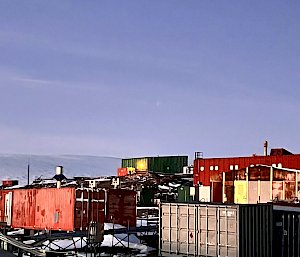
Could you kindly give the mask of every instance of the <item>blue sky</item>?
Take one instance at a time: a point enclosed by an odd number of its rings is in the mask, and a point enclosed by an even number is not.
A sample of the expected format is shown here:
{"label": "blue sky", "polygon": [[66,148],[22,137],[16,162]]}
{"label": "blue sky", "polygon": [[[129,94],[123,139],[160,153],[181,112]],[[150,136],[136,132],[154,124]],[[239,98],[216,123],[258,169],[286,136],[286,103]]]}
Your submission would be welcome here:
{"label": "blue sky", "polygon": [[299,153],[300,109],[300,1],[213,1],[209,0],[123,1],[77,1],[47,0],[25,1],[1,0],[0,5],[0,109],[0,153],[50,154],[78,154],[115,156],[120,157],[187,154],[192,155],[194,151],[203,151],[205,157],[247,155],[255,153],[261,154],[264,140],[269,140],[270,147],[284,147],[293,152]]}

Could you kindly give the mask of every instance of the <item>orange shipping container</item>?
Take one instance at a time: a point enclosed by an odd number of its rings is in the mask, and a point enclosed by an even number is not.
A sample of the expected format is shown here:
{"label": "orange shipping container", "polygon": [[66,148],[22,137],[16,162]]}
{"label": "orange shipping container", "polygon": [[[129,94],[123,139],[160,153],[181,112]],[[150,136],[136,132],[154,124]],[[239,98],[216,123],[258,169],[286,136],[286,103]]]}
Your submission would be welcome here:
{"label": "orange shipping container", "polygon": [[11,191],[13,192],[11,212],[12,218],[11,226],[14,228],[21,228],[39,230],[43,229],[52,230],[72,231],[79,230],[83,231],[88,229],[90,222],[94,221],[103,225],[105,214],[104,215],[105,207],[104,203],[105,199],[105,192],[102,190],[81,189],[69,188],[42,188],[40,189],[18,189]]}
{"label": "orange shipping container", "polygon": [[127,168],[118,168],[118,175],[119,177],[123,176],[127,176],[128,175],[128,171]]}

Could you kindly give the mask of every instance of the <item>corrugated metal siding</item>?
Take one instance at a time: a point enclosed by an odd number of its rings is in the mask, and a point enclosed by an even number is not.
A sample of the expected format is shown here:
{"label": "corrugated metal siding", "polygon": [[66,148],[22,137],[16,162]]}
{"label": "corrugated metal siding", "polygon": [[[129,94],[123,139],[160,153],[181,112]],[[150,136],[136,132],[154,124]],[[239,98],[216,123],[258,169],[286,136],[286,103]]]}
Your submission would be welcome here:
{"label": "corrugated metal siding", "polygon": [[[283,168],[300,169],[300,154],[295,155],[277,156],[260,156],[240,157],[218,158],[194,159],[194,183],[195,185],[201,182],[205,186],[209,186],[211,181],[211,177],[216,177],[216,175],[221,173],[230,171],[231,164],[235,168],[236,164],[239,169],[245,168],[251,165],[260,164],[268,165],[277,164],[275,165],[281,164]],[[203,171],[201,171],[201,167],[203,167]],[[214,168],[218,167],[217,170]]]}
{"label": "corrugated metal siding", "polygon": [[160,207],[160,250],[161,256],[172,256],[176,255],[183,256],[240,257],[300,257],[300,207],[281,206],[269,204],[251,205],[241,205],[187,204],[163,203]]}
{"label": "corrugated metal siding", "polygon": [[4,190],[0,190],[0,222],[4,222],[5,213],[4,209],[5,203],[5,195]]}
{"label": "corrugated metal siding", "polygon": [[273,236],[274,244],[274,257],[300,257],[300,212],[287,212],[275,211],[273,217],[274,215],[274,238]]}
{"label": "corrugated metal siding", "polygon": [[146,157],[142,157],[144,158],[138,158],[122,159],[122,168],[127,168],[132,167],[138,170],[144,171],[148,170],[148,158]]}
{"label": "corrugated metal siding", "polygon": [[[13,190],[13,194],[12,215],[12,227],[17,228],[34,228],[35,226],[35,218],[36,214],[35,210],[36,202],[36,190],[34,189],[20,189],[16,190]],[[45,202],[48,199],[44,199]]]}
{"label": "corrugated metal siding", "polygon": [[76,189],[76,198],[74,214],[74,224],[75,230],[87,230],[89,225],[92,220],[98,223],[103,224],[105,219],[105,207],[106,209],[105,203],[106,195],[105,197],[106,191],[99,189],[94,190],[88,189]]}
{"label": "corrugated metal siding", "polygon": [[74,223],[74,215],[75,193],[75,188],[59,188],[61,189],[53,188],[47,188],[43,189],[36,189],[35,223],[34,224],[36,229],[61,230],[67,231],[71,231],[75,230]]}
{"label": "corrugated metal siding", "polygon": [[183,169],[183,167],[188,165],[188,156],[169,156],[165,157],[153,157],[149,158],[149,170],[154,172],[167,173],[172,173],[170,174],[177,173],[182,173]]}
{"label": "corrugated metal siding", "polygon": [[12,215],[12,190],[10,190],[4,189],[6,190],[1,190],[0,209],[0,220],[1,222],[5,222],[8,224],[6,225],[11,225]]}
{"label": "corrugated metal siding", "polygon": [[162,204],[160,208],[160,250],[163,257],[167,253],[171,256],[176,254],[182,256],[192,255],[193,256],[201,256],[238,257],[238,223],[237,206],[214,205],[194,204]]}
{"label": "corrugated metal siding", "polygon": [[[15,228],[38,229],[61,230],[66,231],[83,230],[87,230],[91,221],[94,221],[100,224],[103,224],[105,219],[105,190],[84,190],[72,188],[43,188],[41,189],[17,189],[9,191],[5,190],[2,192],[2,196],[8,192],[12,192],[12,219],[11,226]],[[5,211],[4,200],[6,198],[1,197],[0,208],[1,213]]]}
{"label": "corrugated metal siding", "polygon": [[136,227],[136,192],[131,190],[117,189],[110,189],[109,191],[108,189],[107,204],[107,208],[106,221],[108,222],[120,224],[126,226],[132,227]]}
{"label": "corrugated metal siding", "polygon": [[273,214],[273,209],[271,205],[239,205],[239,255],[243,257],[274,257],[272,251],[273,230],[272,219]]}
{"label": "corrugated metal siding", "polygon": [[163,156],[159,157],[146,157],[140,158],[122,159],[122,168],[134,167],[138,170],[143,171],[149,170],[150,171],[162,173],[179,173],[183,171],[183,167],[188,165],[188,156]]}

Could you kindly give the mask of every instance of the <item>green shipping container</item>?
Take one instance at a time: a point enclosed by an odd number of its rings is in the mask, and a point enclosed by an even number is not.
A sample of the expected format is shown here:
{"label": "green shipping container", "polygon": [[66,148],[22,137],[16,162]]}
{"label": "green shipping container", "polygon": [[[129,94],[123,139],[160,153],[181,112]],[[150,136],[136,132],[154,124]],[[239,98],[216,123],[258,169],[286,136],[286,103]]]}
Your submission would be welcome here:
{"label": "green shipping container", "polygon": [[190,186],[180,186],[182,187],[178,187],[178,196],[177,201],[183,203],[188,203],[193,201],[194,199],[192,193],[191,195],[192,191]]}
{"label": "green shipping container", "polygon": [[154,189],[152,188],[144,188],[141,190],[140,199],[139,205],[145,207],[150,207],[154,205]]}
{"label": "green shipping container", "polygon": [[158,173],[174,174],[175,173],[182,173],[183,167],[188,165],[188,156],[161,156],[156,157],[146,157],[140,158],[122,159],[122,168],[134,167],[138,170],[143,171],[150,171]]}

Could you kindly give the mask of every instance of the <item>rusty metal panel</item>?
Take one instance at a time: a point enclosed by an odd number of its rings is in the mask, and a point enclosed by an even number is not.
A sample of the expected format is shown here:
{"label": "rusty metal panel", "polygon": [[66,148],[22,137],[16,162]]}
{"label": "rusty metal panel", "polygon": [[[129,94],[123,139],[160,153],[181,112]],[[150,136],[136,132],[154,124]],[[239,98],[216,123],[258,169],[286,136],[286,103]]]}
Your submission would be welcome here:
{"label": "rusty metal panel", "polygon": [[5,217],[4,213],[5,211],[4,209],[5,199],[5,195],[4,190],[0,190],[0,222],[4,222],[4,215]]}
{"label": "rusty metal panel", "polygon": [[93,221],[97,223],[104,224],[105,216],[105,190],[101,189],[94,189],[96,190],[88,189],[77,189],[76,192],[75,213],[74,214],[74,224],[75,230],[87,230],[90,223]]}
{"label": "rusty metal panel", "polygon": [[105,220],[105,191],[101,189],[102,190],[93,190],[91,193],[91,200],[92,198],[90,205],[90,218],[89,222],[93,221],[102,224],[104,224]]}
{"label": "rusty metal panel", "polygon": [[[5,222],[5,223],[9,220],[11,220],[12,199],[12,190],[8,190],[4,189],[6,190],[0,190],[0,222]],[[10,203],[7,202],[8,198],[7,195],[11,194],[11,196],[9,197],[11,201]],[[10,215],[10,217],[7,216]],[[7,209],[9,208],[10,210]]]}
{"label": "rusty metal panel", "polygon": [[285,182],[284,188],[285,192],[284,196],[285,194],[285,200],[290,200],[290,201],[295,199],[296,182],[292,181],[285,181],[284,184]]}
{"label": "rusty metal panel", "polygon": [[36,190],[34,189],[17,189],[13,191],[12,218],[12,222],[11,226],[15,228],[33,228],[35,224],[35,219],[36,211],[35,213],[36,195]]}
{"label": "rusty metal panel", "polygon": [[221,203],[223,199],[222,192],[223,189],[222,182],[211,182],[212,196],[211,194],[212,198],[212,202]]}
{"label": "rusty metal panel", "polygon": [[272,198],[274,199],[283,200],[284,198],[283,185],[283,181],[273,181],[272,184]]}
{"label": "rusty metal panel", "polygon": [[210,185],[210,178],[211,174],[210,167],[214,167],[218,166],[218,171],[221,173],[230,171],[230,166],[233,165],[233,167],[238,166],[238,169],[242,169],[247,167],[251,165],[258,165],[256,164],[268,165],[270,166],[274,164],[277,165],[281,164],[282,167],[287,168],[296,169],[300,169],[300,154],[293,155],[273,156],[261,156],[239,157],[220,158],[216,158],[194,159],[194,184],[202,183],[205,187]]}
{"label": "rusty metal panel", "polygon": [[106,221],[127,226],[132,227],[136,227],[136,192],[132,190],[118,189],[111,189],[108,191],[107,200],[107,206]]}
{"label": "rusty metal panel", "polygon": [[35,228],[38,229],[60,230],[69,231],[74,231],[74,212],[75,188],[43,188],[41,189],[36,189],[36,197],[35,220]]}

